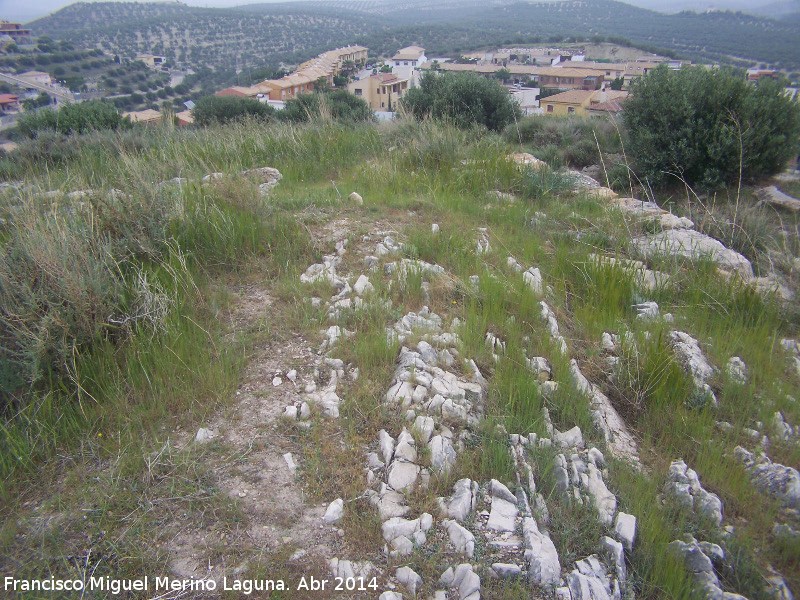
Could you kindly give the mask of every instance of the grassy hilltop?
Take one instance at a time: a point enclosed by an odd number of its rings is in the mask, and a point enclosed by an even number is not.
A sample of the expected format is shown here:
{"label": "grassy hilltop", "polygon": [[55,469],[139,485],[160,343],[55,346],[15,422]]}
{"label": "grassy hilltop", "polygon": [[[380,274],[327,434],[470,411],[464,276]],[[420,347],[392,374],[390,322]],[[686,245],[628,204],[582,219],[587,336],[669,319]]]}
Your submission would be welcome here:
{"label": "grassy hilltop", "polygon": [[[602,450],[607,466],[591,470],[616,498],[616,508],[637,518],[636,543],[624,553],[628,589],[638,598],[692,598],[697,585],[667,544],[687,535],[720,545],[725,557],[714,561],[722,590],[767,599],[771,569],[800,593],[800,545],[798,512],[755,485],[733,448],[763,449],[775,463],[800,468],[798,374],[795,351],[780,340],[800,336],[800,301],[760,292],[706,260],[642,254],[632,239],[661,232],[661,221],[620,212],[609,199],[579,186],[560,166],[601,165],[596,177],[625,196],[647,199],[648,188],[630,177],[620,131],[607,121],[523,121],[500,134],[427,120],[346,126],[324,118],[307,124],[249,122],[187,131],[167,126],[27,141],[2,164],[8,176],[0,207],[3,420],[0,441],[0,575],[18,577],[235,576],[253,578],[331,577],[327,559],[372,561],[378,588],[360,592],[257,592],[263,598],[374,598],[397,582],[396,568],[408,565],[423,578],[416,593],[431,597],[445,568],[468,561],[480,576],[481,598],[550,598],[549,587],[491,577],[491,563],[522,559],[522,551],[497,549],[479,511],[488,509],[490,479],[542,498],[550,519],[537,506],[534,516],[555,545],[564,577],[614,529],[599,520],[593,497],[579,484],[567,495],[558,487],[557,456],[584,452],[558,443],[528,445],[519,463],[513,434],[552,439],[578,425],[587,446]],[[451,432],[457,456],[448,469],[437,473],[427,440],[414,428],[415,461],[431,472],[429,482],[405,490],[406,517],[435,516],[426,541],[406,557],[386,557],[378,512],[368,499],[367,452],[380,454],[379,430],[395,437],[411,425],[404,404],[387,402],[387,391],[403,368],[401,347],[422,348],[433,333],[416,327],[401,341],[399,323],[407,313],[430,314],[440,316],[451,363],[438,354],[448,382],[474,380],[471,359],[486,381],[472,388],[470,419],[437,416],[436,432]],[[683,188],[656,192],[655,201],[748,257],[757,275],[776,272],[796,294],[800,248],[798,216],[756,206],[752,190],[733,187],[708,198]],[[462,477],[478,482],[478,507],[463,523],[476,536],[472,559],[458,553],[449,540],[437,504]],[[725,519],[719,524],[663,493],[671,463],[681,458],[695,470],[704,489],[719,496]],[[569,365],[572,358],[594,388],[608,397],[638,446],[634,462],[597,429],[589,398]],[[694,336],[713,370],[705,381],[719,403],[715,408],[681,363],[670,342],[673,330]],[[312,264],[332,264],[349,289],[363,273],[375,289],[341,294],[340,279],[299,280]],[[336,390],[339,418],[330,417],[322,401],[301,406],[316,390]],[[640,260],[664,277],[650,287],[622,259]],[[329,502],[344,499],[344,518],[333,527],[320,520]],[[522,166],[508,157],[514,152],[533,152],[550,166]],[[663,318],[639,318],[634,305],[656,301]],[[725,368],[735,355],[746,363],[746,379]],[[539,269],[541,284],[533,285],[514,266]],[[542,315],[542,302],[549,306],[565,348]],[[796,432],[785,437],[775,431],[777,412]],[[274,167],[283,177],[262,184],[260,167]],[[416,362],[410,372],[421,381],[433,369]],[[545,358],[550,375],[525,363],[533,357]],[[194,441],[199,428],[212,430],[209,442]],[[788,194],[800,193],[797,182],[781,185]],[[284,454],[291,453],[298,470],[288,470]],[[199,592],[184,597],[241,597]],[[614,335],[613,351],[602,337]]]}

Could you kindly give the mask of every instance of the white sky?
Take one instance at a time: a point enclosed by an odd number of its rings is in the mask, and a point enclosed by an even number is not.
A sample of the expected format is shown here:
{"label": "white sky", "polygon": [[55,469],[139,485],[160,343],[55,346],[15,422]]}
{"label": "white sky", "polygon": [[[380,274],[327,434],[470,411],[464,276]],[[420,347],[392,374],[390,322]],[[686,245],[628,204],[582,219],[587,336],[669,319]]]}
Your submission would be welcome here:
{"label": "white sky", "polygon": [[[689,8],[700,10],[711,7],[725,9],[744,10],[767,4],[773,0],[621,0],[634,5],[655,9],[668,11]],[[4,19],[24,23],[58,10],[74,2],[74,0],[0,0],[0,19]],[[280,0],[184,0],[186,4],[194,6],[213,7],[227,7],[255,3],[276,2]],[[435,4],[435,0],[431,0],[431,4]]]}

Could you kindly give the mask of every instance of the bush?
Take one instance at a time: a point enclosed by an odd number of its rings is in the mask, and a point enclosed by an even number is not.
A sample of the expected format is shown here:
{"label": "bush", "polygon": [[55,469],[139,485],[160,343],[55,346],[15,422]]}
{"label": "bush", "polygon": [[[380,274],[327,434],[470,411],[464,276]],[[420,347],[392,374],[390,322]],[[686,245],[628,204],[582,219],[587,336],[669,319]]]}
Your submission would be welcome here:
{"label": "bush", "polygon": [[66,104],[57,110],[45,108],[35,113],[25,114],[18,122],[18,129],[25,137],[34,138],[42,131],[51,131],[65,135],[85,133],[89,131],[130,127],[130,121],[124,120],[113,104],[98,100],[87,102]]}
{"label": "bush", "polygon": [[747,84],[739,72],[727,69],[709,69],[702,67],[686,67],[677,72],[661,66],[632,84],[631,95],[625,104],[624,117],[631,139],[631,155],[636,157],[639,170],[652,184],[663,184],[671,174],[681,177],[689,184],[704,189],[714,189],[738,179],[740,170],[743,178],[748,180],[778,172],[797,152],[800,139],[800,108],[783,95],[781,88],[772,81],[759,82],[758,87]]}
{"label": "bush", "polygon": [[215,123],[226,123],[246,118],[253,117],[266,120],[274,113],[274,109],[266,104],[254,99],[231,96],[208,96],[198,100],[192,112],[196,125],[205,126]]}
{"label": "bush", "polygon": [[470,73],[458,73],[458,74],[426,72],[420,80],[420,87],[409,89],[400,102],[402,107],[418,120],[428,117],[451,119],[457,126],[467,128],[476,124],[483,125],[494,131],[501,131],[521,115],[518,104],[510,97],[507,90],[499,82]]}
{"label": "bush", "polygon": [[279,114],[281,119],[293,122],[302,122],[315,120],[323,116],[329,116],[341,122],[355,123],[360,122],[368,122],[374,120],[374,115],[365,101],[344,90],[338,90],[322,93],[302,94],[295,99],[287,100],[285,107]]}

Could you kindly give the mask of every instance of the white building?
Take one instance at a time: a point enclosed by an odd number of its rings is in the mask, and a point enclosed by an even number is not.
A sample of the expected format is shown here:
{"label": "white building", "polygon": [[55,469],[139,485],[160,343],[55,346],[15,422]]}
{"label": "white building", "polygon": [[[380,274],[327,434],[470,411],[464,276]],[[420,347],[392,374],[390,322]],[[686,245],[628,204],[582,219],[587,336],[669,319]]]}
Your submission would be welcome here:
{"label": "white building", "polygon": [[418,67],[428,60],[425,54],[425,49],[418,46],[411,46],[401,49],[391,58],[391,67]]}
{"label": "white building", "polygon": [[401,79],[407,79],[410,83],[410,87],[417,87],[419,78],[418,67],[427,61],[424,48],[417,46],[410,46],[401,49],[388,61],[392,69],[392,73],[396,75]]}

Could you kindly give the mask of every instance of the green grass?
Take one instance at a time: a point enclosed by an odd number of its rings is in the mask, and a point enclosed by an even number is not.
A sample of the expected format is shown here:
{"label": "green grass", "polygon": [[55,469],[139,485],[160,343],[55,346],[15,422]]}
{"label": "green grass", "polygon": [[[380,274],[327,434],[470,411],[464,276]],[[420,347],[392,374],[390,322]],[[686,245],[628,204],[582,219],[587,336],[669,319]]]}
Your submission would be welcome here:
{"label": "green grass", "polygon": [[[386,329],[408,312],[428,305],[449,326],[455,316],[461,319],[459,357],[473,359],[489,382],[483,423],[472,434],[454,469],[409,497],[414,511],[436,511],[435,496],[448,495],[457,478],[514,480],[514,466],[502,427],[510,433],[545,433],[543,406],[561,431],[580,425],[586,439],[611,457],[592,423],[588,403],[569,380],[569,359],[577,358],[585,375],[608,394],[639,441],[642,471],[612,459],[606,480],[623,510],[638,517],[637,544],[627,559],[637,598],[689,598],[691,585],[682,565],[667,553],[666,545],[686,533],[722,543],[708,524],[656,502],[670,462],[682,457],[723,501],[726,521],[737,528],[727,545],[733,568],[722,577],[727,590],[759,598],[761,575],[770,563],[797,587],[797,543],[772,535],[773,522],[789,519],[776,502],[756,491],[731,455],[735,444],[752,446],[743,430],[781,410],[789,423],[799,426],[798,385],[779,339],[797,335],[800,311],[722,278],[710,262],[649,257],[647,267],[669,273],[671,285],[642,291],[627,271],[590,260],[590,253],[634,259],[628,240],[643,227],[629,224],[602,203],[568,191],[569,182],[553,170],[520,171],[506,154],[536,146],[555,161],[571,156],[546,137],[591,130],[572,120],[554,125],[537,123],[521,149],[493,133],[459,130],[433,122],[402,122],[351,128],[325,122],[303,126],[242,124],[204,130],[153,129],[151,137],[95,134],[54,147],[48,168],[24,161],[17,165],[20,176],[41,189],[120,189],[129,196],[57,201],[32,194],[3,196],[1,238],[9,270],[21,283],[46,265],[58,265],[50,286],[16,298],[33,298],[28,322],[39,326],[44,297],[59,283],[96,311],[78,339],[75,322],[62,318],[45,367],[36,382],[8,384],[10,369],[0,370],[7,392],[0,444],[1,551],[19,554],[30,575],[81,572],[73,556],[79,535],[93,535],[108,574],[166,567],[167,533],[158,524],[185,517],[226,530],[246,518],[214,488],[210,465],[227,450],[219,443],[189,452],[165,446],[165,430],[191,430],[227,404],[253,347],[298,334],[313,348],[330,322],[325,308],[312,308],[310,296],[331,297],[329,284],[300,285],[298,275],[333,250],[329,222],[337,220],[351,240],[342,269],[359,274],[362,236],[377,229],[396,229],[403,256],[441,265],[447,274],[388,278],[368,273],[376,292],[364,310],[346,311],[337,323],[356,335],[335,347],[332,355],[359,369],[359,379],[341,387],[341,419],[336,423],[315,417],[309,429],[281,423],[303,448],[303,485],[315,502],[342,496],[351,507],[343,524],[353,558],[375,558],[383,547],[377,517],[364,498],[363,452],[374,449],[381,427],[396,436],[406,424],[401,409],[382,402],[393,375],[399,344],[387,340]],[[551,487],[552,452],[541,448],[534,453],[535,478],[552,514],[549,529],[567,571],[574,561],[594,552],[605,531],[591,508],[557,497]],[[692,383],[674,360],[666,338],[671,327],[692,334],[719,371],[710,382],[720,402],[717,410],[688,406]],[[787,265],[797,252],[790,218],[785,238],[775,237],[775,216],[746,213],[720,234],[748,233],[729,240],[756,261],[764,268],[779,248]],[[264,287],[275,301],[255,324],[230,321],[230,288],[244,283]],[[408,562],[424,576],[427,593],[449,560],[446,542],[436,539]],[[297,573],[281,556],[219,547],[213,553],[249,561],[254,573]],[[266,199],[238,171],[268,164],[284,174],[280,185]],[[631,334],[634,344],[621,350],[613,382],[607,381],[601,333]],[[546,356],[560,388],[544,399],[524,357]],[[108,328],[107,314],[128,315],[159,297],[165,308],[158,319]],[[507,256],[542,270],[545,296],[536,296],[506,263]],[[631,304],[651,299],[676,318],[673,326],[636,320]],[[544,299],[556,314],[570,354],[562,357],[541,320],[539,302]],[[724,375],[725,362],[735,354],[747,362],[750,382],[740,386]],[[485,581],[484,592],[490,598],[530,597],[522,586]],[[769,454],[784,465],[800,467],[799,447],[774,441]],[[174,496],[189,498],[184,517],[149,499]],[[496,362],[484,340],[489,332],[506,343]],[[603,152],[618,152],[613,132],[602,130],[598,136]],[[178,175],[191,179],[181,190],[159,187],[158,182]],[[477,254],[478,227],[486,227],[492,252]],[[220,182],[203,186],[197,179],[214,170],[228,175]],[[515,194],[514,203],[498,201],[490,190]],[[351,190],[365,198],[363,208],[347,201]],[[80,248],[79,262],[69,258],[68,248]],[[731,422],[730,432],[719,431],[716,421]],[[63,515],[56,528],[44,517]],[[714,213],[719,225],[730,206]],[[5,349],[15,330],[6,327]],[[362,244],[371,254],[377,239]]]}

